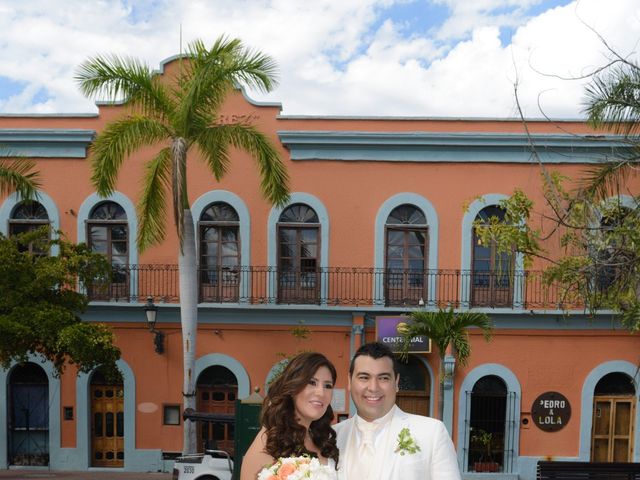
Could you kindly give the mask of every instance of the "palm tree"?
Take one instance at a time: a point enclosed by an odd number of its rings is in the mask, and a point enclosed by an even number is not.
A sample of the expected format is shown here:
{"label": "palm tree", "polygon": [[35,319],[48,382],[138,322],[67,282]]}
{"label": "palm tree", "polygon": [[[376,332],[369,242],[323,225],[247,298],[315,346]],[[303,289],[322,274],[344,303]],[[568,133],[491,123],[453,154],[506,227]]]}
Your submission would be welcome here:
{"label": "palm tree", "polygon": [[[141,147],[157,147],[156,155],[146,161],[144,180],[137,211],[140,228],[136,242],[140,251],[163,240],[165,236],[165,200],[170,190],[172,196],[173,214],[179,242],[179,282],[184,371],[183,388],[184,408],[195,408],[195,363],[197,320],[197,275],[196,242],[187,189],[187,161],[189,152],[198,151],[218,182],[230,168],[230,148],[239,148],[249,153],[256,161],[261,177],[261,190],[268,201],[282,206],[288,199],[288,177],[285,167],[272,143],[253,126],[247,123],[218,123],[218,115],[223,101],[234,88],[243,86],[269,92],[275,85],[276,63],[267,55],[247,49],[239,39],[229,39],[223,36],[217,39],[209,50],[199,39],[190,44],[181,62],[177,78],[161,83],[159,76],[138,60],[113,56],[97,56],[86,61],[79,67],[76,77],[82,92],[89,97],[105,95],[112,99],[125,98],[130,113],[108,124],[96,138],[91,148],[92,183],[100,195],[106,196],[114,191],[118,172],[124,160]],[[196,431],[193,422],[185,420],[183,453],[194,453],[196,448]]]}
{"label": "palm tree", "polygon": [[[13,192],[17,192],[20,197],[25,200],[35,199],[37,196],[37,192],[40,187],[39,172],[35,170],[35,161],[22,158],[18,158],[11,162],[4,160],[0,160],[0,194],[7,195]],[[1,155],[5,157],[12,156],[11,152],[7,151],[3,151]]]}
{"label": "palm tree", "polygon": [[466,365],[471,354],[471,346],[469,340],[468,329],[474,327],[480,328],[486,341],[490,340],[492,333],[492,323],[488,315],[484,313],[472,312],[455,313],[452,307],[446,310],[441,309],[437,311],[414,311],[409,314],[410,319],[403,333],[405,339],[404,348],[404,356],[408,351],[408,339],[420,335],[425,335],[437,346],[440,362],[440,379],[438,411],[440,420],[443,416],[444,402],[444,392],[443,385],[446,374],[444,370],[445,358],[448,347],[451,346],[453,354],[461,365]]}
{"label": "palm tree", "polygon": [[585,112],[591,125],[596,128],[600,127],[625,136],[628,149],[619,149],[614,158],[589,170],[586,180],[586,193],[596,194],[599,198],[604,199],[616,192],[629,174],[636,170],[640,156],[640,65],[611,51],[616,59],[607,69],[603,69],[594,75],[586,89]]}

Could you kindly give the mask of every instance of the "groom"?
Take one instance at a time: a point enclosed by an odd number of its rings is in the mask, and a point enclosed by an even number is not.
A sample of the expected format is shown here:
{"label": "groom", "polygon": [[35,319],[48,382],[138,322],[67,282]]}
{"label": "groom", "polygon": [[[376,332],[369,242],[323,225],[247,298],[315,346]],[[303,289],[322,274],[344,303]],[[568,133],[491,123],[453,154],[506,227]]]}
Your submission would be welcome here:
{"label": "groom", "polygon": [[461,480],[454,446],[443,423],[431,418],[405,413],[395,405],[399,379],[395,355],[385,344],[375,342],[363,345],[356,353],[351,362],[349,382],[351,397],[357,408],[357,415],[336,425],[337,443],[340,452],[338,480]]}

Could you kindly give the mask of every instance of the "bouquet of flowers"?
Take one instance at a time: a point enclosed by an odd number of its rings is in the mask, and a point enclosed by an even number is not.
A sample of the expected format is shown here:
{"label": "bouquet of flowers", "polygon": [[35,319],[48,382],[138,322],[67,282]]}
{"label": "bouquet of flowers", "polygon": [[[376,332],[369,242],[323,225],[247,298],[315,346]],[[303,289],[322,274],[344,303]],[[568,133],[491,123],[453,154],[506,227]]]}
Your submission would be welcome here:
{"label": "bouquet of flowers", "polygon": [[298,457],[293,457],[279,458],[272,466],[263,468],[258,475],[257,480],[301,480],[305,479],[314,480],[334,480],[336,477],[336,471],[328,465],[321,465],[317,458],[311,458],[307,456],[302,456]]}

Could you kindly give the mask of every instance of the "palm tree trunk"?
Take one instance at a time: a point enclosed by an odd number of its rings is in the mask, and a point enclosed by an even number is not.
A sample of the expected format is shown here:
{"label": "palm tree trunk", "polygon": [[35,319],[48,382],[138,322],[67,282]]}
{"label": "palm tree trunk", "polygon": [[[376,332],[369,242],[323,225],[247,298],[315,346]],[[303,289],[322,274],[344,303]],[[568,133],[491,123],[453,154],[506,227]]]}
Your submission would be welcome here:
{"label": "palm tree trunk", "polygon": [[[183,243],[182,250],[179,254],[179,277],[181,322],[183,346],[183,366],[184,370],[183,385],[184,408],[196,409],[196,393],[195,362],[197,327],[197,268],[194,227],[190,208],[184,208],[183,213]],[[185,419],[184,424],[183,453],[187,454],[196,453],[196,423]]]}

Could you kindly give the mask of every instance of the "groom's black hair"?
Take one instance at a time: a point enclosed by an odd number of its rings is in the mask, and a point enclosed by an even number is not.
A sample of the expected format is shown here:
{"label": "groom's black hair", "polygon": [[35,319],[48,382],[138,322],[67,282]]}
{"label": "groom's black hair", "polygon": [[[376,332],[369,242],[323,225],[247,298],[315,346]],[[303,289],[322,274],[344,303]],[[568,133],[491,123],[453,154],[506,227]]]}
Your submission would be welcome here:
{"label": "groom's black hair", "polygon": [[398,368],[397,360],[395,355],[388,346],[380,342],[372,342],[363,345],[357,350],[351,361],[349,371],[349,377],[353,375],[355,360],[360,356],[368,356],[374,359],[378,359],[386,357],[392,360],[394,375],[397,377],[399,373]]}

